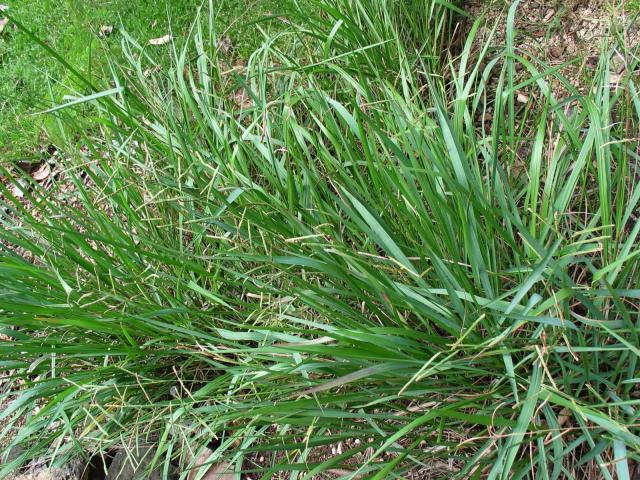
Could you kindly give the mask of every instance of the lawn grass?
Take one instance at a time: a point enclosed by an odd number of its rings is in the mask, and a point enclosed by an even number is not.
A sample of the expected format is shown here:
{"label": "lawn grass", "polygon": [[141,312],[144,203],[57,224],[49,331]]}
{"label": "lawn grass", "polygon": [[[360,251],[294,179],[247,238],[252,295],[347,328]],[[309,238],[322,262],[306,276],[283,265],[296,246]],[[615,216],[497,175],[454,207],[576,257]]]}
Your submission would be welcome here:
{"label": "lawn grass", "polygon": [[[10,404],[0,416],[8,425],[0,436],[28,448],[22,457],[0,469],[0,476],[31,457],[44,456],[57,463],[110,450],[124,443],[150,441],[157,445],[156,463],[168,471],[172,462],[190,466],[207,445],[215,446],[209,462],[224,460],[252,476],[309,479],[339,470],[339,478],[553,479],[630,478],[640,453],[638,419],[638,346],[640,250],[640,159],[636,134],[640,121],[636,52],[604,45],[590,87],[580,92],[552,66],[519,54],[514,44],[517,1],[508,13],[505,45],[475,44],[476,22],[458,57],[435,57],[432,52],[445,51],[449,10],[437,2],[402,11],[392,0],[322,0],[315,9],[290,13],[286,23],[234,70],[216,42],[215,15],[203,14],[183,48],[169,49],[169,69],[146,75],[150,61],[131,41],[124,46],[130,63],[112,69],[112,77],[99,89],[51,112],[65,157],[60,163],[65,175],[48,191],[32,180],[22,200],[4,187],[0,292],[1,358],[8,375]],[[618,54],[627,58],[628,73],[612,82],[611,63]],[[569,94],[559,99],[549,87],[560,82]]]}
{"label": "lawn grass", "polygon": [[[85,0],[8,0],[8,12],[64,56],[66,60],[86,73],[88,78],[103,78],[108,58],[121,59],[119,29],[123,29],[143,44],[153,38],[161,37],[171,31],[177,39],[186,33],[201,3],[188,0],[171,1]],[[26,160],[39,157],[39,153],[46,145],[43,118],[32,114],[44,110],[62,92],[73,86],[73,80],[61,65],[48,55],[24,33],[9,24],[0,37],[0,153],[3,161]],[[253,32],[253,28],[246,24],[261,18],[269,12],[278,13],[286,3],[270,0],[219,1],[217,8],[218,27],[223,31],[230,27],[228,34],[235,46],[234,53],[241,59],[257,47],[261,37]],[[114,27],[114,33],[105,39],[99,38],[98,34],[102,25]],[[158,57],[166,62],[167,57],[162,55]]]}

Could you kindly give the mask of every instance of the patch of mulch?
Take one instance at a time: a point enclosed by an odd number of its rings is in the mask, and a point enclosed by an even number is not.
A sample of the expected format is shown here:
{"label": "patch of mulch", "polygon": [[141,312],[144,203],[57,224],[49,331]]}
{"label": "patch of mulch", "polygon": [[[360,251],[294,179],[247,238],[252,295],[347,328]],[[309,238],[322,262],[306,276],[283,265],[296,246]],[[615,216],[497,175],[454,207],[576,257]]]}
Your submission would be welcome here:
{"label": "patch of mulch", "polygon": [[[603,48],[610,49],[614,46],[614,38],[621,42],[611,60],[612,81],[624,74],[628,67],[624,50],[640,46],[640,22],[632,22],[632,15],[624,5],[615,5],[605,0],[524,0],[518,5],[515,16],[515,28],[517,32],[515,42],[515,52],[527,58],[540,60],[551,68],[572,62],[559,70],[581,93],[591,87],[592,74],[597,65]],[[496,26],[495,34],[490,41],[491,45],[501,47],[505,45],[507,10],[503,2],[488,2],[484,0],[472,0],[465,6],[472,18],[484,17],[487,21],[480,29],[477,39],[477,50],[489,37],[491,30]],[[560,85],[554,85],[554,95],[558,98],[563,98],[569,93]],[[467,24],[460,29],[462,40],[471,26]]]}

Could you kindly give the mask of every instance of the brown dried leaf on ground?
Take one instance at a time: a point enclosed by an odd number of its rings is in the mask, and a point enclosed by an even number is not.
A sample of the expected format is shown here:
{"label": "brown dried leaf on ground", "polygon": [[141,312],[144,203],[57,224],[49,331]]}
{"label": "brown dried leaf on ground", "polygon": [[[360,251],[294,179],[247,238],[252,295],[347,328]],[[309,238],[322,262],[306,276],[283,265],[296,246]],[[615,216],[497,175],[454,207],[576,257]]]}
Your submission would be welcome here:
{"label": "brown dried leaf on ground", "polygon": [[218,47],[222,53],[226,55],[232,50],[233,46],[231,39],[227,36],[224,36],[219,39],[218,43]]}
{"label": "brown dried leaf on ground", "polygon": [[27,187],[26,182],[22,179],[18,179],[17,183],[16,184],[12,184],[8,187],[12,195],[16,198],[23,198],[25,194],[25,191]]}
{"label": "brown dried leaf on ground", "polygon": [[[212,450],[205,448],[198,458],[195,466],[188,475],[188,480],[194,480],[198,478],[201,480],[237,480],[238,476],[234,473],[234,469],[233,465],[227,462],[220,462],[212,464],[208,466],[208,459],[213,454]],[[209,468],[208,469],[204,476],[199,476],[201,470],[208,467]]]}
{"label": "brown dried leaf on ground", "polygon": [[246,62],[242,60],[238,60],[232,65],[228,68],[226,70],[222,71],[222,75],[225,76],[232,74],[237,75],[244,75],[247,69]]}
{"label": "brown dried leaf on ground", "polygon": [[103,39],[111,35],[113,31],[113,26],[109,25],[102,25],[99,30],[98,36]]}
{"label": "brown dried leaf on ground", "polygon": [[51,173],[51,169],[50,165],[46,162],[44,162],[37,168],[31,173],[32,178],[37,181],[41,181],[45,180],[49,177]]}
{"label": "brown dried leaf on ground", "polygon": [[157,38],[149,40],[148,44],[156,46],[163,45],[168,43],[172,40],[172,36],[168,33],[167,35]]}
{"label": "brown dried leaf on ground", "polygon": [[244,89],[240,89],[236,91],[233,97],[234,102],[242,109],[249,108],[254,105],[253,100],[249,94]]}

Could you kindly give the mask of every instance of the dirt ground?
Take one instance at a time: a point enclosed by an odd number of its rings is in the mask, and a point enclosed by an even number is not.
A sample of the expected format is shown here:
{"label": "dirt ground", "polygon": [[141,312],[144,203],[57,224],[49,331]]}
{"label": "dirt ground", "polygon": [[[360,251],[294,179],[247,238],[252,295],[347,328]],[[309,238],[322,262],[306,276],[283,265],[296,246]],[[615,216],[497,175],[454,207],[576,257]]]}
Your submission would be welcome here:
{"label": "dirt ground", "polygon": [[[593,71],[596,67],[603,49],[608,50],[614,48],[614,42],[618,42],[611,63],[612,82],[618,76],[623,74],[627,66],[622,51],[634,46],[640,45],[640,21],[630,22],[636,14],[624,2],[616,6],[607,0],[522,0],[516,11],[515,22],[517,33],[515,44],[516,52],[526,58],[542,61],[551,68],[572,62],[559,70],[580,92],[589,87]],[[488,39],[495,24],[491,19],[500,18],[494,37],[490,41],[490,45],[504,45],[508,2],[479,0],[472,0],[466,8],[474,19],[483,16],[487,21],[481,28],[477,40],[478,48]],[[560,99],[566,92],[560,87],[553,92]],[[465,24],[459,28],[463,36],[471,25]]]}

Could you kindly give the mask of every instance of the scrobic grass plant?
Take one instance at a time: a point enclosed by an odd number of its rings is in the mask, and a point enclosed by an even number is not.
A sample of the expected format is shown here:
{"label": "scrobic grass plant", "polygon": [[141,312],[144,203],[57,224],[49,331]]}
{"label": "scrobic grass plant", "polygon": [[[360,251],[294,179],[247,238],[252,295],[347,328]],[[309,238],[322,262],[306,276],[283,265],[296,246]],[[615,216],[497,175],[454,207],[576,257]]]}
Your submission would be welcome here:
{"label": "scrobic grass plant", "polygon": [[[506,46],[477,48],[477,21],[459,57],[434,61],[453,11],[441,2],[429,2],[420,20],[399,2],[364,0],[321,0],[295,14],[240,67],[229,65],[218,47],[214,17],[201,13],[183,50],[170,49],[173,67],[169,72],[154,72],[144,48],[128,40],[122,46],[131,64],[113,66],[111,85],[88,96],[70,98],[50,111],[58,120],[65,186],[46,191],[33,182],[22,199],[3,186],[0,330],[9,340],[0,342],[7,406],[1,414],[3,440],[26,447],[24,454],[0,468],[0,477],[32,457],[50,456],[57,465],[76,455],[93,455],[133,441],[157,444],[154,464],[169,472],[172,461],[192,466],[200,448],[216,443],[209,462],[227,460],[253,478],[385,478],[530,479],[629,478],[638,455],[639,255],[638,87],[632,74],[613,80],[609,68],[613,47],[605,44],[592,84],[584,94],[546,64],[522,56],[514,46],[516,2],[508,14]],[[95,129],[80,132],[66,112],[78,104],[91,107]],[[636,71],[633,52],[614,51],[628,57],[627,72]],[[569,93],[559,98],[553,85]],[[526,91],[526,105],[516,99]]]}

